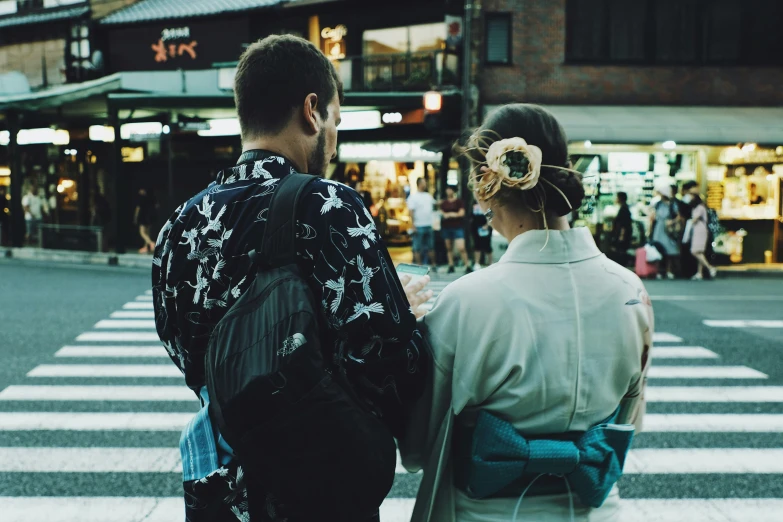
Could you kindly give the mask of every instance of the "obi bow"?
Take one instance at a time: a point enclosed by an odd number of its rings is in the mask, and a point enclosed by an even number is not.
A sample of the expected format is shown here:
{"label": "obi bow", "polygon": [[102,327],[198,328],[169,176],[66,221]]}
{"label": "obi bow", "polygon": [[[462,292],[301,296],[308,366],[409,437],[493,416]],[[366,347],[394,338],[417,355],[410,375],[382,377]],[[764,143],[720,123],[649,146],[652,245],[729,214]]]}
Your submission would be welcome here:
{"label": "obi bow", "polygon": [[622,474],[625,460],[633,439],[634,427],[628,424],[610,424],[617,414],[581,434],[574,441],[545,439],[529,440],[515,430],[512,424],[485,411],[480,411],[472,439],[469,469],[469,485],[471,497],[484,498],[493,495],[523,477],[545,474],[563,476],[585,506],[600,507]]}

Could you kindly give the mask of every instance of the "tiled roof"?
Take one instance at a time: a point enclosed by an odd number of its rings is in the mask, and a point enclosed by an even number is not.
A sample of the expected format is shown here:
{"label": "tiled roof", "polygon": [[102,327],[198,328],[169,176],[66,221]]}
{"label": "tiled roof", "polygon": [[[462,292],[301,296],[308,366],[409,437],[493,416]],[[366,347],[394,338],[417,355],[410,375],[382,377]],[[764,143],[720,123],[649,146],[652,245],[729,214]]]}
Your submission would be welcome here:
{"label": "tiled roof", "polygon": [[101,24],[122,24],[158,20],[168,20],[220,14],[230,12],[238,12],[274,6],[285,2],[285,0],[142,0],[137,3],[113,13],[102,20]]}
{"label": "tiled roof", "polygon": [[17,14],[0,17],[0,28],[43,23],[63,20],[76,19],[88,13],[91,9],[87,6],[78,6],[65,9],[47,10],[24,14]]}

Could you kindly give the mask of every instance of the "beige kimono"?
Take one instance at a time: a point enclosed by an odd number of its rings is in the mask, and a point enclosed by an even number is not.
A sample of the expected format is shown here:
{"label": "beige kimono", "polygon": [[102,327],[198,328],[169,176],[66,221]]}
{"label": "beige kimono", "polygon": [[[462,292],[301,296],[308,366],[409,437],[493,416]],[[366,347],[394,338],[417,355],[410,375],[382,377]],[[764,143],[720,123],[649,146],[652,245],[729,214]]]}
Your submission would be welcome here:
{"label": "beige kimono", "polygon": [[[445,289],[424,321],[428,329],[434,360],[429,388],[415,409],[408,434],[400,444],[403,465],[410,471],[425,470],[412,520],[416,522],[510,522],[517,498],[473,500],[452,485],[451,439],[455,423],[473,426],[479,410],[485,409],[512,423],[518,431],[528,436],[586,430],[610,416],[623,403],[618,423],[635,423],[638,430],[645,407],[643,396],[649,350],[652,344],[653,318],[651,303],[640,280],[633,273],[608,260],[596,246],[589,230],[582,228],[562,232],[552,231],[545,249],[546,231],[531,231],[514,238],[502,259],[495,265],[459,279]],[[569,495],[550,496],[525,496],[517,520],[569,521]],[[618,520],[619,496],[616,486],[600,509],[582,507],[575,497],[575,520],[582,522]]]}

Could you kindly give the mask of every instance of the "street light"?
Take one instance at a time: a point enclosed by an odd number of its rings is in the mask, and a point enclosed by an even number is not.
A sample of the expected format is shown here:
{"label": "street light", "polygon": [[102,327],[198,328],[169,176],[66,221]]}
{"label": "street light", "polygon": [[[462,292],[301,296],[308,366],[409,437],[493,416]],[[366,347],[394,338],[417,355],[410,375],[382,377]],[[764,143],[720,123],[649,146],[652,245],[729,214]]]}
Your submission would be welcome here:
{"label": "street light", "polygon": [[664,149],[671,150],[675,149],[677,146],[676,142],[671,140],[669,140],[663,142],[662,146]]}
{"label": "street light", "polygon": [[432,112],[439,112],[442,108],[442,93],[435,91],[430,91],[424,94],[424,106],[425,110]]}

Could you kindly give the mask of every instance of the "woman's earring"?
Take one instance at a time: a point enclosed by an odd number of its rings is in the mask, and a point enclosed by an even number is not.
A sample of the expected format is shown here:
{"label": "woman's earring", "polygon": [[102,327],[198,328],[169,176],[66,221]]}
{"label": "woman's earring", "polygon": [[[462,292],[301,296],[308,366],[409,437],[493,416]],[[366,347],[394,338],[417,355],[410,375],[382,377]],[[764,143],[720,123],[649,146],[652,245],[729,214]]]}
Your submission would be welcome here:
{"label": "woman's earring", "polygon": [[488,225],[491,222],[494,217],[494,212],[490,209],[488,208],[484,214],[484,215],[487,220]]}

